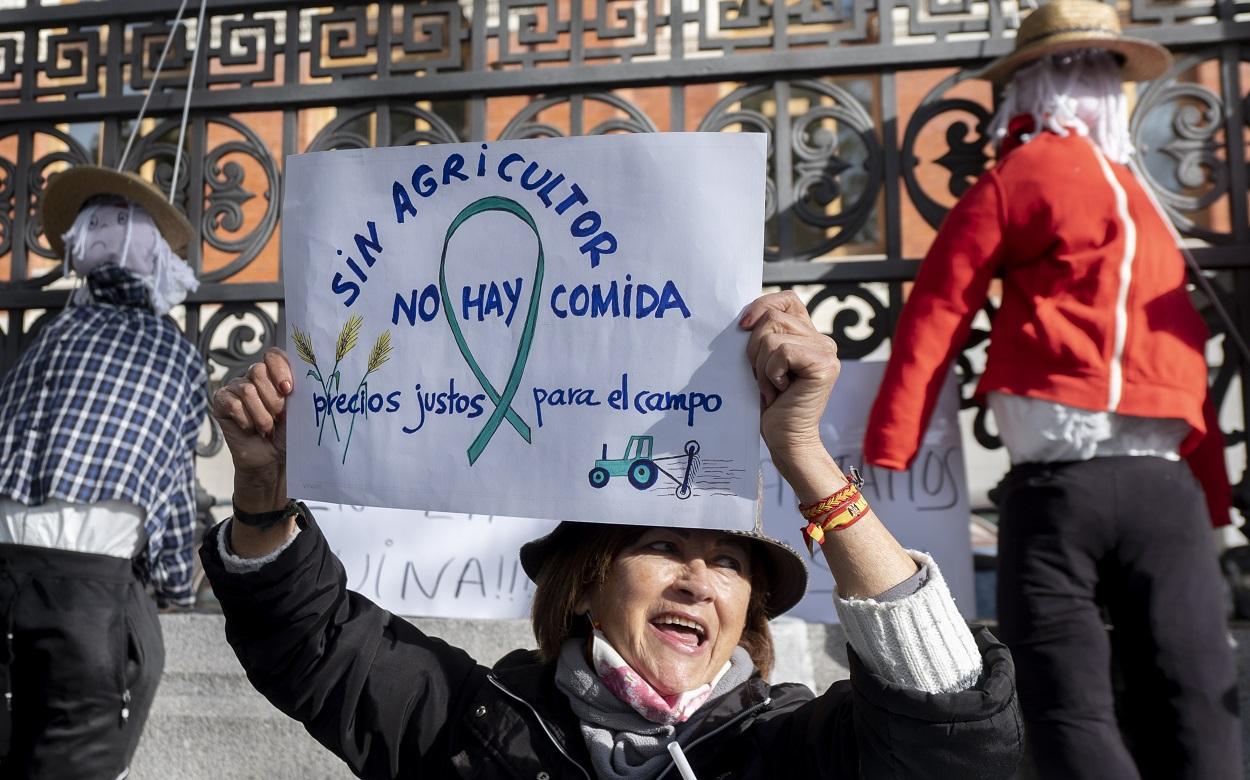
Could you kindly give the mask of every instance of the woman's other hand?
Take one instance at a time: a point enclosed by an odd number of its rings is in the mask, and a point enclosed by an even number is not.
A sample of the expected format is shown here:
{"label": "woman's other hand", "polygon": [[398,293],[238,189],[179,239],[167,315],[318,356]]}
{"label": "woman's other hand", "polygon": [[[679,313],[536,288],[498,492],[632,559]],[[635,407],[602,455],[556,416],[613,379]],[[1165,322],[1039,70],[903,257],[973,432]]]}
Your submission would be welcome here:
{"label": "woman's other hand", "polygon": [[213,396],[212,413],[221,428],[235,468],[235,504],[243,511],[257,513],[281,509],[287,502],[285,479],[286,457],[286,399],[294,391],[294,382],[288,358],[281,349],[270,348],[265,351],[262,361],[252,365],[243,377],[233,379]]}
{"label": "woman's other hand", "polygon": [[740,326],[751,331],[747,349],[747,358],[753,370],[761,396],[761,433],[779,470],[798,491],[803,478],[797,472],[805,466],[815,466],[827,472],[831,460],[820,438],[820,422],[840,371],[837,349],[833,340],[816,329],[799,297],[790,291],[763,295],[748,306],[740,321]]}

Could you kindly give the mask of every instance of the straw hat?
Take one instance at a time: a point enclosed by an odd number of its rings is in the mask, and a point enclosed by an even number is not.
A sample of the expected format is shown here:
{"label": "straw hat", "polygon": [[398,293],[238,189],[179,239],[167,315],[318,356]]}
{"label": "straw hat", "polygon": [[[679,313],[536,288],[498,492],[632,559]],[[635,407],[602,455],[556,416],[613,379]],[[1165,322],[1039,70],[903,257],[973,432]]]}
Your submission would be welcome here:
{"label": "straw hat", "polygon": [[[769,582],[765,603],[765,613],[770,619],[786,612],[795,606],[805,595],[808,581],[807,567],[799,553],[790,545],[768,536],[758,529],[754,531],[721,531],[750,542],[756,551],[764,555]],[[595,523],[561,522],[550,534],[524,544],[520,550],[520,560],[524,571],[535,583],[545,565],[559,565],[558,552],[563,549],[574,549],[603,526]]]}
{"label": "straw hat", "polygon": [[1114,6],[1093,0],[1053,0],[1031,13],[1020,25],[1012,53],[990,63],[977,77],[1000,84],[1005,83],[1018,68],[1045,56],[1080,49],[1100,49],[1115,53],[1122,63],[1121,78],[1127,81],[1150,80],[1162,74],[1171,66],[1171,56],[1164,47],[1151,41],[1122,36],[1118,15]]}
{"label": "straw hat", "polygon": [[183,255],[193,235],[192,226],[185,216],[175,207],[150,183],[133,173],[95,166],[80,165],[52,176],[47,186],[41,210],[44,232],[53,250],[60,256],[65,251],[61,235],[69,230],[85,203],[93,197],[100,195],[114,195],[122,197],[140,206],[150,214],[160,232],[175,253]]}

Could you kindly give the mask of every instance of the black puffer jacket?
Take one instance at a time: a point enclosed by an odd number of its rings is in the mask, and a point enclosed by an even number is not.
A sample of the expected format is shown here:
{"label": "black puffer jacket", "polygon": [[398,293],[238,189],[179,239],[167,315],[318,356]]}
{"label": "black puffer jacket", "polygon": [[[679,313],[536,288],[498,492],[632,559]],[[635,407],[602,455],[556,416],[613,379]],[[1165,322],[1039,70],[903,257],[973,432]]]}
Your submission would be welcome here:
{"label": "black puffer jacket", "polygon": [[[346,588],[345,574],[310,515],[296,541],[273,562],[250,574],[226,573],[217,552],[218,527],[208,534],[200,554],[225,614],[227,638],[255,687],[283,712],[302,722],[314,737],[366,778],[507,778],[533,780],[594,778],[576,717],[554,681],[555,663],[541,663],[531,651],[514,651],[490,669]],[[818,698],[800,684],[769,685],[757,675],[719,700],[709,701],[680,729],[679,738],[698,780],[725,778],[1010,778],[1023,744],[1010,655],[986,630],[977,628],[976,638],[984,659],[984,672],[976,689],[939,696],[901,689],[868,672],[850,651],[851,681],[838,682]],[[678,779],[671,765],[662,778]]]}

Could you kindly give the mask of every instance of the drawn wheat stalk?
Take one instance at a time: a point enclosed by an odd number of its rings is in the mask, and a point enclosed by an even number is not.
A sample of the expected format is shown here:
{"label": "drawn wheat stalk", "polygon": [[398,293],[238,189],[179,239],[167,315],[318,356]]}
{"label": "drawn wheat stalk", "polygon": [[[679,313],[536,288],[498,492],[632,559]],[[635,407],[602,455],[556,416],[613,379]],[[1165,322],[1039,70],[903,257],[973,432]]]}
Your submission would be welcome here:
{"label": "drawn wheat stalk", "polygon": [[[364,320],[358,315],[352,315],[344,324],[336,341],[335,356],[335,362],[326,384],[327,395],[341,391],[341,375],[339,371],[339,365],[356,344],[359,332]],[[336,441],[342,441],[334,415],[334,410],[332,402],[327,409],[327,415],[330,419],[335,431]],[[318,444],[320,444],[321,437],[319,433]]]}
{"label": "drawn wheat stalk", "polygon": [[299,328],[293,326],[292,331],[292,339],[295,344],[297,355],[305,362],[316,368],[317,362],[312,342],[310,335],[299,330]]}
{"label": "drawn wheat stalk", "polygon": [[347,321],[340,332],[336,345],[336,367],[352,349],[356,345],[359,332],[363,324],[363,319],[358,315],[352,315]]}
{"label": "drawn wheat stalk", "polygon": [[336,441],[341,441],[341,437],[334,414],[333,395],[341,388],[341,376],[338,369],[340,363],[356,344],[363,320],[359,315],[352,315],[343,326],[336,342],[335,355],[335,362],[331,373],[327,376],[322,373],[318,365],[311,335],[292,326],[292,340],[295,344],[297,355],[305,362],[312,366],[307,375],[313,377],[321,386],[327,401],[327,409],[319,427],[318,446],[320,446],[324,432],[324,425],[328,418],[334,430]]}
{"label": "drawn wheat stalk", "polygon": [[392,348],[391,339],[389,329],[381,333],[372,348],[369,355],[366,376],[378,370],[389,358]]}
{"label": "drawn wheat stalk", "polygon": [[328,382],[324,377],[318,365],[311,334],[301,331],[298,327],[292,326],[292,339],[296,348],[296,352],[300,359],[312,366],[306,375],[315,379],[320,385],[327,402],[327,413],[322,419],[319,425],[318,444],[320,446],[326,420],[329,419],[334,427],[337,441],[338,437],[337,424],[332,415],[332,408],[329,404],[331,393]]}
{"label": "drawn wheat stalk", "polygon": [[[392,351],[391,335],[389,330],[385,330],[380,334],[370,350],[365,373],[362,377],[356,391],[358,395],[364,390],[366,397],[361,410],[367,413],[367,377],[382,367],[388,360]],[[357,415],[353,415],[341,462],[345,464]]]}

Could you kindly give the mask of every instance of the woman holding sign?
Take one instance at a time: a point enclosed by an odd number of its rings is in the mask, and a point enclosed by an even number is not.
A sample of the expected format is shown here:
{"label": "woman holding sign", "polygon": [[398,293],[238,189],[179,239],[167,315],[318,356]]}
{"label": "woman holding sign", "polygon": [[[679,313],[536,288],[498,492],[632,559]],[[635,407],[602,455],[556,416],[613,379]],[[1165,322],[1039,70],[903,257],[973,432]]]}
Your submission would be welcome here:
{"label": "woman holding sign", "polygon": [[236,466],[235,515],[211,531],[201,552],[226,617],[228,638],[256,687],[364,777],[690,778],[753,777],[909,777],[1009,778],[1022,748],[1012,665],[1007,651],[984,629],[970,630],[960,617],[937,567],[929,557],[904,550],[869,509],[855,482],[841,473],[819,439],[819,422],[840,369],[833,342],[815,329],[798,297],[789,292],[763,296],[748,307],[739,324],[751,332],[747,354],[762,393],[761,428],[774,462],[801,499],[807,542],[820,544],[840,587],[835,605],[849,638],[851,677],[817,697],[800,684],[768,685],[773,650],[767,621],[791,608],[806,591],[806,568],[797,552],[764,534],[568,523],[522,548],[522,563],[537,585],[532,619],[540,650],[512,652],[491,669],[347,589],[344,574],[306,508],[288,499],[285,487],[285,400],[294,389],[286,356],[275,350],[215,396],[214,407]]}

